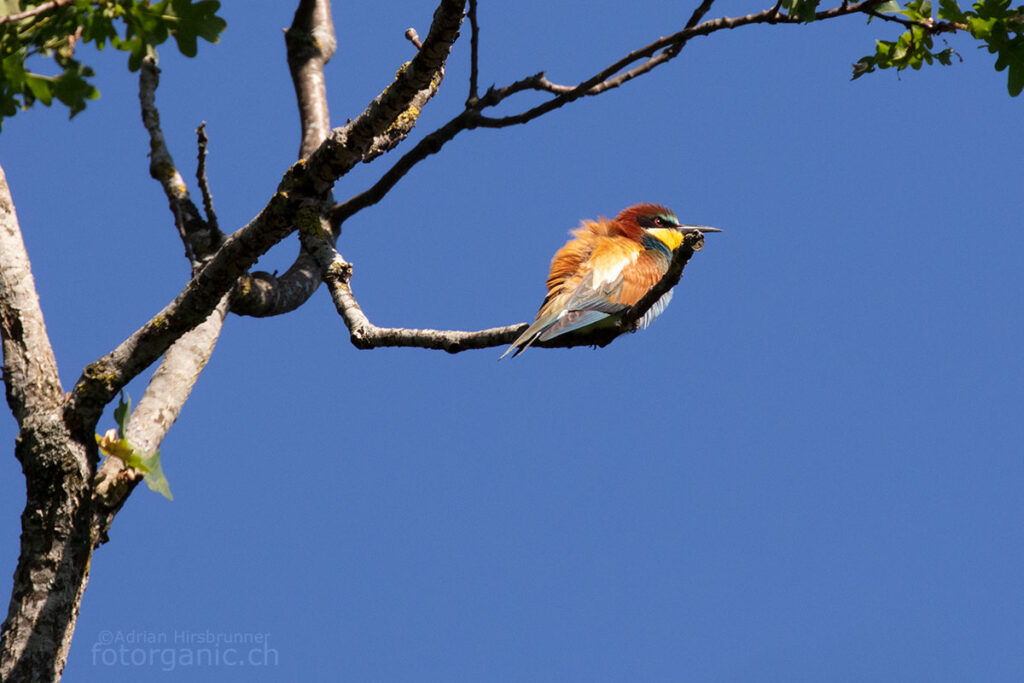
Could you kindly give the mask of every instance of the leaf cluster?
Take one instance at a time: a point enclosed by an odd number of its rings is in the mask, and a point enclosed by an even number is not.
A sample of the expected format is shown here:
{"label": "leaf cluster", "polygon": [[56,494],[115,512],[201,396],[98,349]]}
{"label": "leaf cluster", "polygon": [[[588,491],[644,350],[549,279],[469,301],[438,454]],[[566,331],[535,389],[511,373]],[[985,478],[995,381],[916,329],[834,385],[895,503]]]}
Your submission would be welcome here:
{"label": "leaf cluster", "polygon": [[[83,110],[88,100],[98,98],[99,92],[89,80],[95,72],[76,58],[76,51],[81,43],[93,43],[100,51],[108,45],[129,54],[129,69],[137,70],[146,56],[155,56],[157,46],[173,36],[180,52],[189,58],[196,55],[198,38],[215,44],[227,23],[216,14],[221,7],[218,0],[92,0],[0,0],[0,122],[40,102],[48,107],[55,99],[68,107],[71,117]],[[48,74],[39,72],[50,61],[58,73]]]}
{"label": "leaf cluster", "polygon": [[895,41],[877,40],[875,54],[863,57],[853,65],[853,80],[876,70],[894,68],[899,72],[909,67],[916,70],[936,62],[949,66],[955,53],[950,47],[937,51],[933,50],[933,36],[943,33],[963,32],[982,42],[989,52],[997,55],[995,66],[997,71],[1007,70],[1009,95],[1018,96],[1024,87],[1024,7],[1010,8],[1010,0],[979,0],[968,10],[963,10],[955,0],[940,0],[936,21],[931,3],[926,0],[914,0],[901,6],[894,0],[889,0],[874,8],[873,15],[898,21],[908,29]]}

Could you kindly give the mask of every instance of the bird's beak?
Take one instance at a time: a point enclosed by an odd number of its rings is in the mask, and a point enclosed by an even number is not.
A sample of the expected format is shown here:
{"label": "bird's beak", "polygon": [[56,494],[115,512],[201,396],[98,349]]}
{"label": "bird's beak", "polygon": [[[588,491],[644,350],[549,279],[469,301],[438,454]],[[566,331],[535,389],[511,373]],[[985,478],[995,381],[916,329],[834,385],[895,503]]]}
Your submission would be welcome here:
{"label": "bird's beak", "polygon": [[694,225],[684,225],[679,225],[679,230],[684,233],[689,233],[698,232],[702,233],[713,232],[724,232],[721,230],[710,226]]}

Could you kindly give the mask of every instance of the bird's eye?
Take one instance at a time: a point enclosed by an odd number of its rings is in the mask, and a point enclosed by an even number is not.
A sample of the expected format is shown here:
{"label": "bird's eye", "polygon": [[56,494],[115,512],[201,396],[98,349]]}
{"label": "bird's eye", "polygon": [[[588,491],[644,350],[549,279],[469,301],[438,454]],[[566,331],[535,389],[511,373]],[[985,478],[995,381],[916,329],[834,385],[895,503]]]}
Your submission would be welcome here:
{"label": "bird's eye", "polygon": [[664,218],[660,216],[658,216],[654,218],[654,223],[659,226],[663,226],[667,224]]}

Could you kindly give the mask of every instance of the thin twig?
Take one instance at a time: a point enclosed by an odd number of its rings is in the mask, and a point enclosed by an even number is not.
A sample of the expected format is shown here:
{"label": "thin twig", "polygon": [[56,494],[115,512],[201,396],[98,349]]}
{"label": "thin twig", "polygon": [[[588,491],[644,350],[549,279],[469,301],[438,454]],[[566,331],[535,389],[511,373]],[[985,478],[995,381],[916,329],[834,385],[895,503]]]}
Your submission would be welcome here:
{"label": "thin twig", "polygon": [[409,27],[405,32],[405,37],[412,43],[414,47],[418,50],[422,48],[422,43],[415,28]]}
{"label": "thin twig", "polygon": [[[626,55],[566,92],[521,113],[498,118],[482,117],[476,123],[481,127],[498,128],[525,123],[579,98],[599,94],[609,89],[614,88],[675,58],[687,41],[695,37],[708,35],[717,31],[758,24],[803,23],[799,20],[778,13],[777,6],[767,10],[738,17],[722,17],[682,29],[676,33],[659,39]],[[864,0],[859,3],[816,12],[815,17],[818,21],[850,14],[868,12],[885,0]],[[645,61],[628,71],[622,72],[626,67],[641,60]]]}
{"label": "thin twig", "polygon": [[198,159],[196,175],[198,184],[202,195],[203,205],[207,224],[210,230],[219,232],[218,221],[215,213],[211,194],[206,173],[206,160],[209,141],[206,132],[206,122],[204,121],[196,128],[198,147]]}
{"label": "thin twig", "polygon": [[477,0],[468,0],[468,8],[467,17],[469,20],[471,28],[471,68],[469,88],[469,94],[467,100],[467,106],[472,106],[478,99],[478,76],[479,26],[477,20]]}
{"label": "thin twig", "polygon": [[143,123],[149,135],[150,143],[150,175],[160,183],[168,202],[187,257],[194,267],[220,244],[220,230],[211,230],[192,201],[185,183],[175,164],[161,129],[159,112],[156,106],[156,91],[158,87],[160,70],[152,58],[147,57],[143,62],[139,78],[139,95]]}
{"label": "thin twig", "polygon": [[[351,285],[353,268],[326,239],[319,239],[311,249],[316,257],[338,313],[349,331],[351,343],[357,348],[365,350],[386,347],[410,347],[441,350],[452,354],[474,349],[490,348],[510,344],[528,327],[528,322],[474,331],[379,327],[371,322],[355,298]],[[532,345],[550,348],[563,348],[583,346],[605,346],[623,333],[635,331],[637,323],[663,295],[677,284],[687,263],[694,253],[703,246],[703,235],[697,233],[687,236],[674,254],[666,273],[639,301],[624,311],[613,326],[584,333],[567,334]]]}
{"label": "thin twig", "polygon": [[890,15],[873,10],[867,10],[865,13],[875,18],[890,22],[897,23],[908,29],[916,28],[920,28],[932,35],[969,30],[968,26],[962,23],[941,21],[937,22],[930,18],[920,21],[907,18]]}
{"label": "thin twig", "polygon": [[710,9],[714,1],[715,0],[702,0],[701,4],[695,9],[685,27],[686,28],[692,28],[700,23],[700,22]]}
{"label": "thin twig", "polygon": [[[574,86],[556,84],[548,80],[543,72],[531,75],[500,88],[491,88],[463,111],[424,138],[403,156],[368,189],[335,206],[331,212],[331,222],[334,229],[357,212],[380,201],[416,164],[435,153],[461,132],[479,127],[498,128],[521,124],[585,96],[592,96],[619,86],[673,59],[679,52],[667,49],[675,45],[683,45],[690,38],[720,30],[761,23],[798,23],[779,13],[781,0],[771,8],[762,12],[735,18],[726,17],[699,24],[653,42],[624,56],[590,78]],[[552,93],[555,97],[540,105],[517,115],[494,118],[484,116],[480,111],[499,104],[513,95],[528,90]],[[824,19],[863,11],[878,4],[883,0],[866,0],[860,3],[821,12],[819,18]],[[624,68],[641,59],[645,60],[628,71],[618,73]]]}

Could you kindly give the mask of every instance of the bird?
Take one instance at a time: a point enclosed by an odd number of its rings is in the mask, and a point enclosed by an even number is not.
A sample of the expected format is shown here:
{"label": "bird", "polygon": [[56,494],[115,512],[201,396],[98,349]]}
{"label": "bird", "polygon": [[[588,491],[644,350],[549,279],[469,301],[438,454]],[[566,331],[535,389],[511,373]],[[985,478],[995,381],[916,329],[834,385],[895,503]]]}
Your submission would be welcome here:
{"label": "bird", "polygon": [[[613,221],[601,216],[597,221],[585,220],[571,234],[575,236],[554,254],[547,280],[547,294],[534,321],[511,345],[498,360],[511,353],[513,358],[537,341],[544,341],[573,332],[585,332],[615,323],[628,309],[642,298],[666,273],[674,251],[690,233],[723,232],[710,226],[681,224],[672,210],[657,204],[641,203],[622,210]],[[670,289],[637,321],[637,329],[643,329],[666,308],[673,294]]]}

